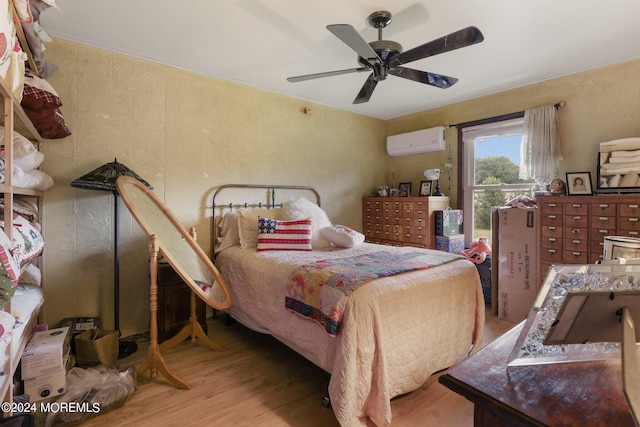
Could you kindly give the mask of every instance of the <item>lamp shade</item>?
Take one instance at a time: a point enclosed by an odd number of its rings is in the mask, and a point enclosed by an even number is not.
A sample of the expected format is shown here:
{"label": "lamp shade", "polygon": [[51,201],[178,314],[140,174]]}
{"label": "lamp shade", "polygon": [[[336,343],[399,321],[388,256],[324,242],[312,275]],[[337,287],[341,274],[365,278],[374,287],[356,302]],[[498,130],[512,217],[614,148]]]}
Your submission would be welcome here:
{"label": "lamp shade", "polygon": [[438,180],[441,172],[441,170],[436,168],[434,169],[427,169],[424,171],[424,175],[427,179],[432,181],[437,180]]}
{"label": "lamp shade", "polygon": [[116,192],[116,181],[119,176],[130,176],[138,180],[151,189],[154,189],[151,185],[122,163],[117,162],[115,158],[113,162],[107,163],[76,179],[70,185],[74,187],[86,189],[108,191]]}

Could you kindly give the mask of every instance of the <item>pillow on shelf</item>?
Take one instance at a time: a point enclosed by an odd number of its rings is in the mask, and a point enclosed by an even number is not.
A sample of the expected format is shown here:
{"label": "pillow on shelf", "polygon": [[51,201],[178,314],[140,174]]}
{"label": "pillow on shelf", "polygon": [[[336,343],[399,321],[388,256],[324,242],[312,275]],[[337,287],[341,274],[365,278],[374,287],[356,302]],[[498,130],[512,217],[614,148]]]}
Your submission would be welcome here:
{"label": "pillow on shelf", "polygon": [[[13,134],[13,156],[14,164],[21,168],[24,171],[29,171],[38,168],[44,160],[44,154],[37,150],[33,143],[19,133],[14,131]],[[5,144],[4,137],[4,127],[0,125],[0,144],[2,153],[0,156],[4,158],[4,148]]]}
{"label": "pillow on shelf", "polygon": [[[9,290],[6,285],[7,279],[13,288],[18,284],[18,282],[20,271],[20,251],[17,244],[21,239],[19,238],[13,240],[17,243],[12,243],[8,238],[4,232],[0,229],[0,287],[5,294],[5,296],[9,295],[13,296],[13,290]],[[4,221],[2,221],[2,227],[4,227]]]}
{"label": "pillow on shelf", "polygon": [[338,247],[345,248],[350,248],[362,244],[365,239],[364,235],[348,227],[341,225],[335,225],[323,228],[320,232],[329,242]]}
{"label": "pillow on shelf", "polygon": [[312,251],[311,239],[310,236],[312,223],[311,219],[285,220],[278,220],[261,217],[258,218],[258,236],[257,251],[276,250]]}
{"label": "pillow on shelf", "polygon": [[42,137],[50,139],[57,139],[72,135],[68,128],[59,108],[62,104],[61,100],[51,85],[46,80],[31,74],[25,75],[23,94],[21,104],[27,115],[35,127]]}
{"label": "pillow on shelf", "polygon": [[19,279],[19,284],[30,284],[38,286],[41,286],[41,270],[37,266],[30,262],[23,270],[24,270],[21,275]]}
{"label": "pillow on shelf", "polygon": [[[44,239],[39,230],[22,216],[14,213],[13,218],[13,242],[8,246],[10,249],[10,254],[18,267],[17,271],[11,272],[11,279],[14,283],[14,285],[18,283],[18,278],[20,274],[20,267],[26,264],[41,254],[45,246]],[[0,233],[3,235],[6,247],[8,239],[4,233]],[[0,223],[4,229],[4,218]]]}
{"label": "pillow on shelf", "polygon": [[331,247],[329,241],[319,233],[321,229],[333,225],[325,211],[318,205],[304,198],[301,198],[296,200],[290,201],[283,204],[283,218],[292,220],[299,219],[310,218],[312,222],[311,235],[311,242],[313,249],[319,249]]}
{"label": "pillow on shelf", "polygon": [[276,219],[282,219],[282,208],[271,209],[263,208],[242,208],[237,210],[238,220],[238,228],[240,244],[241,248],[253,248],[257,247],[258,239],[258,216],[267,216]]}
{"label": "pillow on shelf", "polygon": [[[52,187],[54,184],[53,178],[47,174],[37,169],[31,170],[26,172],[16,165],[13,166],[12,185],[16,187],[44,191]],[[6,182],[5,175],[5,159],[0,156],[0,183]]]}

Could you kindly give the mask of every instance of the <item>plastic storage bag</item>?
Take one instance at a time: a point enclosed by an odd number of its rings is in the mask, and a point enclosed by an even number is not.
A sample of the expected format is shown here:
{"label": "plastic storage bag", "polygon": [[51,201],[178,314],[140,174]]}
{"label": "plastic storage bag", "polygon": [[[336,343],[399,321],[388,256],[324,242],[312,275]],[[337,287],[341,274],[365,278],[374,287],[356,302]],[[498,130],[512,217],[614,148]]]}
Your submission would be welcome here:
{"label": "plastic storage bag", "polygon": [[46,427],[66,425],[75,425],[86,421],[91,418],[123,405],[128,398],[136,391],[136,367],[130,367],[120,371],[112,367],[101,365],[85,369],[76,367],[70,370],[67,375],[66,384],[67,390],[65,394],[52,401],[51,405],[55,405],[55,411],[49,412],[46,419]]}

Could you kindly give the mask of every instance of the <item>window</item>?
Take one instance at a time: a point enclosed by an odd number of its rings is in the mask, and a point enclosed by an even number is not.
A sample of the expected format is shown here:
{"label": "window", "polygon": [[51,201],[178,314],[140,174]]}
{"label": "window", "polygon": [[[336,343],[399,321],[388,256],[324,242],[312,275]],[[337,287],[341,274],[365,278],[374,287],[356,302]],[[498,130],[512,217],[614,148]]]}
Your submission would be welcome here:
{"label": "window", "polygon": [[468,248],[472,241],[484,236],[491,240],[491,207],[500,206],[520,195],[532,196],[533,181],[519,179],[523,117],[522,113],[512,116],[459,125],[458,130],[461,143],[460,168],[462,172],[462,206],[464,214],[465,242]]}

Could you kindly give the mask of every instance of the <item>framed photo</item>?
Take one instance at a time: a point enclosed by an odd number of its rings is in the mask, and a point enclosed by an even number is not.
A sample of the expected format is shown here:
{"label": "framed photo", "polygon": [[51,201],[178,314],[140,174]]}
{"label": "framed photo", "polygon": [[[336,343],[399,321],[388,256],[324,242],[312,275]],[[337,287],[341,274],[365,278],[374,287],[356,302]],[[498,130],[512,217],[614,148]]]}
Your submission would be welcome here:
{"label": "framed photo", "polygon": [[598,163],[597,174],[596,193],[640,193],[640,183],[638,183],[638,172],[640,172],[640,164],[638,161],[637,153],[640,148],[640,138],[630,138],[627,140],[618,140],[600,144],[600,150],[598,154]]}
{"label": "framed photo", "polygon": [[390,196],[393,197],[399,197],[399,191],[401,190],[397,189],[390,189]]}
{"label": "framed photo", "polygon": [[567,184],[567,195],[593,195],[592,186],[590,172],[566,172]]}
{"label": "framed photo", "polygon": [[407,182],[403,183],[399,183],[399,197],[407,197],[411,196],[411,192],[412,184],[411,182]]}
{"label": "framed photo", "polygon": [[[637,278],[640,273],[640,264],[620,264],[619,260],[615,264],[573,265],[561,265],[551,266],[528,316],[525,324],[508,360],[507,366],[521,366],[594,360],[620,359],[621,355],[620,334],[615,336],[622,326],[618,316],[611,315],[611,320],[606,317],[608,313],[615,313],[618,308],[628,304],[629,307],[636,306],[640,300],[640,282]],[[580,316],[594,314],[601,316],[585,325]],[[625,283],[624,289],[619,288],[619,283]],[[573,327],[566,327],[566,320]],[[581,303],[572,305],[572,301]]]}
{"label": "framed photo", "polygon": [[421,181],[420,180],[420,185],[419,196],[430,196],[431,194],[432,181],[425,180]]}

